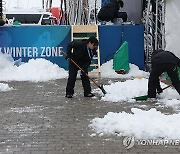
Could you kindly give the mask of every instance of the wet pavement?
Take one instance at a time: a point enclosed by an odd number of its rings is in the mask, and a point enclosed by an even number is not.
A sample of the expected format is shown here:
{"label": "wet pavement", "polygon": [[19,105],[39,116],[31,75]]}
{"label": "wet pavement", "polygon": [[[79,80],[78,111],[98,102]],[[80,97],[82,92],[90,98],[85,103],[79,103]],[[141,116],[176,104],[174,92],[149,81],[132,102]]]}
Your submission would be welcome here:
{"label": "wet pavement", "polygon": [[[127,102],[112,103],[100,101],[99,97],[93,98],[84,98],[80,80],[76,82],[75,94],[74,98],[70,99],[65,98],[65,92],[66,80],[62,79],[48,82],[40,82],[36,83],[28,82],[8,82],[9,86],[14,88],[14,90],[6,92],[0,92],[0,154],[121,154],[128,153],[126,154],[135,153],[141,154],[154,153],[180,153],[180,146],[150,146],[136,145],[128,150],[127,150],[123,144],[123,137],[119,137],[115,135],[104,136],[96,135],[94,131],[89,127],[91,120],[97,117],[102,117],[109,112],[119,112],[123,111],[130,112],[131,107],[136,107],[145,109],[149,109],[155,107],[162,112],[168,114],[175,113],[172,109],[156,105],[156,104],[148,102],[126,103]],[[102,82],[107,83],[107,80]],[[92,86],[93,88],[97,87]]]}

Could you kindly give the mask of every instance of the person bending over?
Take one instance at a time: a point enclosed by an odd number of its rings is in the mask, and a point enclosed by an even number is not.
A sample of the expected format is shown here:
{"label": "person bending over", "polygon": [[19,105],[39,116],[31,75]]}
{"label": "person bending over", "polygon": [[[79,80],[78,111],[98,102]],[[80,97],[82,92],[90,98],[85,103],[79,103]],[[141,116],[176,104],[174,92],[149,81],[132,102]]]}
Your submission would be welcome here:
{"label": "person bending over", "polygon": [[148,97],[151,98],[156,98],[156,91],[157,89],[157,93],[161,93],[163,91],[160,85],[159,77],[160,77],[163,72],[167,72],[167,73],[171,80],[172,84],[180,95],[180,81],[178,77],[178,72],[177,67],[179,66],[180,68],[180,59],[173,54],[172,52],[166,51],[159,49],[161,50],[157,50],[152,53],[152,57],[151,64],[152,69],[150,75],[148,83]]}

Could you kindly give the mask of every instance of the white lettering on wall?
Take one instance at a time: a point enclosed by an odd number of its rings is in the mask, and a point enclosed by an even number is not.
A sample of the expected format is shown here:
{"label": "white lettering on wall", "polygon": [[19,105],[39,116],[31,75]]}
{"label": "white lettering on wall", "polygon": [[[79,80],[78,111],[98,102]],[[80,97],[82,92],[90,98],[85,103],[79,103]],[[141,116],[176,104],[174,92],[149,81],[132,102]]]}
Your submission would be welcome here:
{"label": "white lettering on wall", "polygon": [[63,47],[39,47],[41,48],[35,47],[0,47],[0,52],[2,52],[8,54],[9,54],[14,57],[30,57],[28,58],[37,57],[59,57],[63,56],[61,52],[61,49],[62,51]]}

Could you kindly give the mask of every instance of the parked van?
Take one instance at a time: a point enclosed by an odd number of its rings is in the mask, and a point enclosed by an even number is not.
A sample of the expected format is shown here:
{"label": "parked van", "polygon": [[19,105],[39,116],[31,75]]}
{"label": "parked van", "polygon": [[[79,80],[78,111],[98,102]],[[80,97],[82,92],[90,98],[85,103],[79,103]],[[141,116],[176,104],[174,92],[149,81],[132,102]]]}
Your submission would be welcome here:
{"label": "parked van", "polygon": [[27,11],[21,11],[17,10],[19,11],[4,12],[5,17],[7,21],[10,20],[12,20],[18,22],[22,25],[53,25],[57,24],[57,20],[56,17],[52,16],[52,13],[43,11],[37,11],[33,10]]}

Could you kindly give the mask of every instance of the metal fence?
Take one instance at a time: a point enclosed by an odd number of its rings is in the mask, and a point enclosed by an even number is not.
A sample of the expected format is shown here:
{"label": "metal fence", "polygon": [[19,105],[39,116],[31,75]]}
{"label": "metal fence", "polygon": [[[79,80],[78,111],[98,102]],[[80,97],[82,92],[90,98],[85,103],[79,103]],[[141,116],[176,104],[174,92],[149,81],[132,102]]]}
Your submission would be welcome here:
{"label": "metal fence", "polygon": [[[61,23],[63,19],[63,21],[65,25],[82,25],[97,24],[97,13],[101,6],[101,0],[60,0],[60,7],[59,5],[61,12],[61,16],[60,14]],[[52,0],[42,0],[42,7],[45,9],[51,9],[52,5]]]}
{"label": "metal fence", "polygon": [[153,51],[159,49],[165,49],[165,0],[145,0],[144,2],[145,8],[144,6],[143,17],[143,22],[145,26],[144,36],[145,46],[145,56],[146,70],[149,71],[151,66],[151,56]]}

